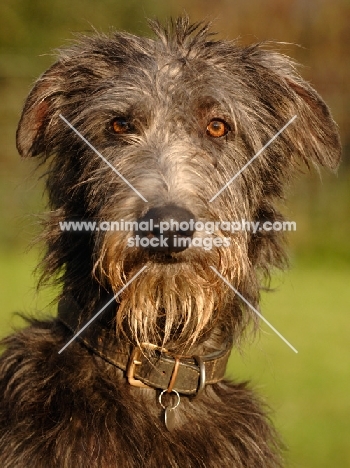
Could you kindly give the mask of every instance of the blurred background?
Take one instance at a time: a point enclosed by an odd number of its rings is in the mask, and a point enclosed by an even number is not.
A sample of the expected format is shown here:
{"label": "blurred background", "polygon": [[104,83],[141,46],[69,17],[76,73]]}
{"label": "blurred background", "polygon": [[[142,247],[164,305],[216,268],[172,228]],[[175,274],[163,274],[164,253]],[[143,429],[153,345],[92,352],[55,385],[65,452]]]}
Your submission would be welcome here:
{"label": "blurred background", "polygon": [[32,274],[40,256],[39,245],[27,250],[38,231],[38,214],[44,209],[45,199],[42,194],[42,183],[34,172],[36,161],[20,160],[15,147],[15,131],[24,100],[35,80],[54,60],[53,50],[68,43],[76,32],[108,31],[114,28],[141,34],[149,34],[146,17],[157,17],[161,20],[187,11],[193,21],[208,19],[214,21],[213,28],[220,38],[239,38],[242,44],[267,40],[291,43],[287,48],[288,54],[303,64],[301,71],[303,77],[310,81],[330,106],[341,133],[344,151],[342,164],[337,174],[306,172],[289,187],[288,199],[283,210],[287,219],[297,221],[297,231],[288,235],[291,260],[291,270],[273,275],[274,292],[263,295],[262,310],[265,316],[300,352],[295,355],[265,324],[256,340],[246,344],[242,353],[234,352],[231,358],[228,374],[235,379],[249,378],[265,397],[273,409],[272,416],[287,445],[287,466],[302,468],[340,468],[350,466],[349,332],[350,292],[350,144],[349,93],[350,71],[349,49],[350,39],[350,0],[209,0],[127,0],[50,0],[2,0],[0,7],[0,126],[1,136],[0,159],[0,294],[2,306],[0,314],[0,335],[4,336],[21,323],[13,315],[13,311],[55,313],[54,307],[49,305],[54,295],[52,290],[35,291],[36,277]]}

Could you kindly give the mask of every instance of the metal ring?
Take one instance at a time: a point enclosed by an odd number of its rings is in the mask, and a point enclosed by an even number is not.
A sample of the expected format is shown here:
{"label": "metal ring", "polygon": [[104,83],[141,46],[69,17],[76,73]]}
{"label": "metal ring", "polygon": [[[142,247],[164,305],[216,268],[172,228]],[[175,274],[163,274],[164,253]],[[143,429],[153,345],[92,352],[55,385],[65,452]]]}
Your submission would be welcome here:
{"label": "metal ring", "polygon": [[[167,388],[160,393],[158,400],[163,409],[164,409],[168,408],[162,402],[162,396],[167,392]],[[172,390],[172,393],[175,393],[177,397],[177,401],[175,405],[171,408],[169,409],[174,410],[179,405],[180,401],[180,397],[179,393],[175,390]]]}

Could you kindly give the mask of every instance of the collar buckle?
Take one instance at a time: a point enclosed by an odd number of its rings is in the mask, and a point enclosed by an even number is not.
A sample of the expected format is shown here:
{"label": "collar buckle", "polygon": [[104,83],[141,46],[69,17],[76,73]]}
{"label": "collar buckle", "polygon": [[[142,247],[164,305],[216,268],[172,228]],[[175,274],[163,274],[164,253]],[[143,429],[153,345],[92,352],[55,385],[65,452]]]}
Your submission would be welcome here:
{"label": "collar buckle", "polygon": [[145,384],[140,380],[136,379],[135,378],[135,370],[137,365],[142,365],[142,352],[140,348],[135,347],[132,352],[130,356],[130,358],[126,371],[126,373],[129,384],[135,387],[142,388],[152,388]]}
{"label": "collar buckle", "polygon": [[142,353],[142,348],[153,350],[158,350],[163,353],[169,353],[165,348],[162,348],[156,345],[151,343],[146,343],[144,342],[140,344],[140,347],[135,347],[131,353],[129,361],[127,366],[126,373],[127,378],[130,385],[140,388],[153,388],[138,379],[135,379],[135,374],[136,366],[142,365],[142,356],[144,356],[143,351]]}

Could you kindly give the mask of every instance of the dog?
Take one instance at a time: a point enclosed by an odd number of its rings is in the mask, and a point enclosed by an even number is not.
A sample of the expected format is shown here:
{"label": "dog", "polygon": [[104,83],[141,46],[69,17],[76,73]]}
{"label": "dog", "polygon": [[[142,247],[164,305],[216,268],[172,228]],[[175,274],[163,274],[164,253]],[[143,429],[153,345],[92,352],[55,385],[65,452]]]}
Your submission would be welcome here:
{"label": "dog", "polygon": [[273,223],[284,220],[276,207],[289,180],[304,165],[336,169],[341,154],[337,128],[325,103],[312,87],[301,78],[292,60],[265,43],[242,46],[235,42],[214,39],[208,23],[191,24],[185,15],[163,26],[155,20],[150,22],[156,38],[139,37],[123,32],[81,38],[60,53],[58,60],[39,78],[26,100],[17,131],[17,149],[23,158],[36,157],[47,167],[46,180],[49,207],[43,234],[46,245],[41,282],[52,281],[62,285],[56,318],[48,320],[28,319],[28,326],[3,340],[4,349],[0,361],[0,461],[3,468],[84,468],[161,468],[274,467],[283,466],[283,449],[264,404],[246,382],[233,382],[225,378],[225,369],[232,346],[239,346],[247,331],[258,326],[259,295],[272,268],[283,268],[287,260],[281,231],[262,229],[232,229],[232,222]]}

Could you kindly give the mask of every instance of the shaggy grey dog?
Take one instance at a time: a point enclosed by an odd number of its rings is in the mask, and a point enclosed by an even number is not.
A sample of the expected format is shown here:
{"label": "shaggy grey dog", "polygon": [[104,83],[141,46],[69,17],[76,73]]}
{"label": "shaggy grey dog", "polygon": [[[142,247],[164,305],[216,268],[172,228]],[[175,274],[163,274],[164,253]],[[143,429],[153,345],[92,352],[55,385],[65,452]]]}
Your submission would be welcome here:
{"label": "shaggy grey dog", "polygon": [[[322,99],[298,74],[291,59],[260,44],[242,48],[234,42],[214,40],[206,25],[191,25],[185,16],[164,28],[155,22],[151,23],[157,39],[141,38],[125,33],[84,37],[60,55],[57,62],[38,79],[26,102],[17,132],[17,148],[23,157],[39,156],[48,166],[47,185],[50,207],[43,236],[47,246],[42,280],[59,280],[63,286],[56,319],[45,321],[31,320],[29,326],[2,341],[5,348],[0,361],[0,465],[7,468],[166,467],[188,468],[249,467],[281,467],[280,443],[260,401],[246,383],[234,383],[223,378],[231,346],[238,343],[248,324],[257,321],[252,308],[258,308],[260,290],[269,271],[286,263],[280,232],[262,230],[233,232],[226,224],[243,220],[258,222],[282,220],[275,205],[283,196],[283,187],[300,165],[321,165],[335,170],[340,158],[340,144],[335,123]],[[71,221],[97,222],[99,227],[78,232],[68,228]],[[107,229],[104,223],[116,223],[117,229]],[[133,229],[121,229],[127,222]]]}

